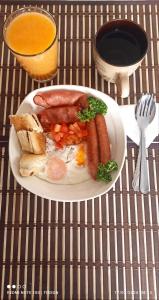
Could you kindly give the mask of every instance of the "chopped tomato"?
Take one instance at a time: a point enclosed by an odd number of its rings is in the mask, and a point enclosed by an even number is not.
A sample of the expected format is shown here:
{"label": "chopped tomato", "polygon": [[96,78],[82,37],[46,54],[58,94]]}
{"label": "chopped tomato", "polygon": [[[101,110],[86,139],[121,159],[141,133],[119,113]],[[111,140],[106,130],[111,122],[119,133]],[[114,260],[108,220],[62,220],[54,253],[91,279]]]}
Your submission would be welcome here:
{"label": "chopped tomato", "polygon": [[59,142],[61,139],[60,133],[54,133],[53,135],[53,139],[57,142]]}
{"label": "chopped tomato", "polygon": [[76,121],[74,124],[73,124],[75,129],[78,131],[80,131],[80,127]]}
{"label": "chopped tomato", "polygon": [[65,133],[69,131],[67,124],[66,125],[65,123],[61,125],[61,132],[64,132]]}
{"label": "chopped tomato", "polygon": [[76,133],[79,138],[82,138],[83,136],[83,135],[82,131],[79,131]]}
{"label": "chopped tomato", "polygon": [[62,148],[66,145],[78,144],[85,140],[87,136],[87,131],[86,124],[81,122],[76,122],[72,124],[65,124],[67,123],[59,124],[52,124],[50,128],[51,134],[57,148]]}
{"label": "chopped tomato", "polygon": [[64,145],[62,143],[58,142],[56,142],[56,148],[62,149]]}
{"label": "chopped tomato", "polygon": [[74,131],[70,130],[69,129],[69,134],[72,135],[74,134]]}
{"label": "chopped tomato", "polygon": [[59,124],[55,124],[54,128],[54,132],[60,132],[61,128],[61,125]]}

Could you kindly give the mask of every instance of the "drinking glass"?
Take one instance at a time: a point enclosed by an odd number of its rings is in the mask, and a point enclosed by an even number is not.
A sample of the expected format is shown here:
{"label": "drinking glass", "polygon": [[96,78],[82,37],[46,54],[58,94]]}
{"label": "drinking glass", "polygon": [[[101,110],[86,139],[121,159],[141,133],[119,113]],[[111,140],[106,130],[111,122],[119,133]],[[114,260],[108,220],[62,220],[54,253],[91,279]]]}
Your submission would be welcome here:
{"label": "drinking glass", "polygon": [[[58,48],[57,31],[57,27],[54,19],[52,15],[48,12],[43,9],[36,7],[25,7],[11,13],[7,19],[4,24],[3,31],[4,40],[8,47],[14,55],[20,64],[28,73],[34,80],[41,81],[46,81],[50,80],[56,76],[58,64]],[[45,35],[49,34],[48,30],[42,30],[42,33],[40,30],[46,21],[49,22],[49,29],[51,28],[51,32],[49,38],[49,43],[46,47],[45,42]],[[30,51],[23,51],[19,48],[18,50],[19,37],[24,39],[24,45],[27,40],[27,35],[29,41],[27,46]],[[28,20],[26,24],[26,18],[25,20],[25,26],[20,25],[20,26],[15,27],[17,21],[21,24],[27,16]],[[36,49],[41,49],[37,52],[33,52],[33,47]],[[12,29],[12,37],[9,32]],[[37,22],[37,26],[35,26],[35,22]],[[40,42],[43,41],[44,45]],[[18,20],[19,17],[22,18]],[[29,34],[28,27],[30,31]],[[51,33],[54,32],[54,34]]]}

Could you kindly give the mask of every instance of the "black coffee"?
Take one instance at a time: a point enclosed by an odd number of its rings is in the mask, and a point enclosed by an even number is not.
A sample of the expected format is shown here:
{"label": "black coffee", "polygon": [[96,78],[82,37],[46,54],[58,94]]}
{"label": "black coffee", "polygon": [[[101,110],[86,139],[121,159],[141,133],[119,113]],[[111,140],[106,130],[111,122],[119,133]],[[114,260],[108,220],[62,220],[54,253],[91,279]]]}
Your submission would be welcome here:
{"label": "black coffee", "polygon": [[137,62],[142,58],[144,45],[143,45],[141,40],[132,33],[119,28],[115,28],[110,31],[106,32],[104,32],[96,42],[96,47],[100,55],[104,60],[110,64],[117,66],[126,66],[131,65]]}

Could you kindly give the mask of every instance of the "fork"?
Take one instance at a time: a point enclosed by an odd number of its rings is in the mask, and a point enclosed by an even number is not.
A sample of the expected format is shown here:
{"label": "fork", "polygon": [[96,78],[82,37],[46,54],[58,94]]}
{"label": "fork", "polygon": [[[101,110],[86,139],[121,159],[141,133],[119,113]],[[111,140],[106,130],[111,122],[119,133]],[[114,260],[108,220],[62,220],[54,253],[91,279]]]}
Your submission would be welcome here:
{"label": "fork", "polygon": [[146,157],[145,133],[145,130],[147,127],[152,121],[155,115],[156,109],[156,107],[153,95],[147,94],[143,94],[135,108],[135,116],[137,120],[138,125],[140,129],[140,137],[139,150],[137,162],[133,180],[132,183],[133,189],[136,191],[140,191],[145,194],[149,191],[148,170],[147,162]]}

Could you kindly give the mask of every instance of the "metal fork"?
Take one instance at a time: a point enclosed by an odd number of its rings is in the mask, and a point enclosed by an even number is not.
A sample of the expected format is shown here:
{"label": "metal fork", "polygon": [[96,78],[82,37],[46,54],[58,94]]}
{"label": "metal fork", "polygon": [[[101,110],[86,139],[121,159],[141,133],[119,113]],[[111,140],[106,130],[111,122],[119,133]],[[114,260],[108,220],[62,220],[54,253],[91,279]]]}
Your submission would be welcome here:
{"label": "metal fork", "polygon": [[138,125],[140,129],[140,140],[138,157],[135,171],[134,176],[132,183],[133,189],[136,191],[140,191],[145,194],[149,191],[148,170],[147,162],[146,157],[145,133],[145,130],[147,127],[152,121],[155,115],[156,111],[156,107],[153,95],[148,94],[144,94],[140,99],[137,104],[135,110],[135,116],[137,120]]}

